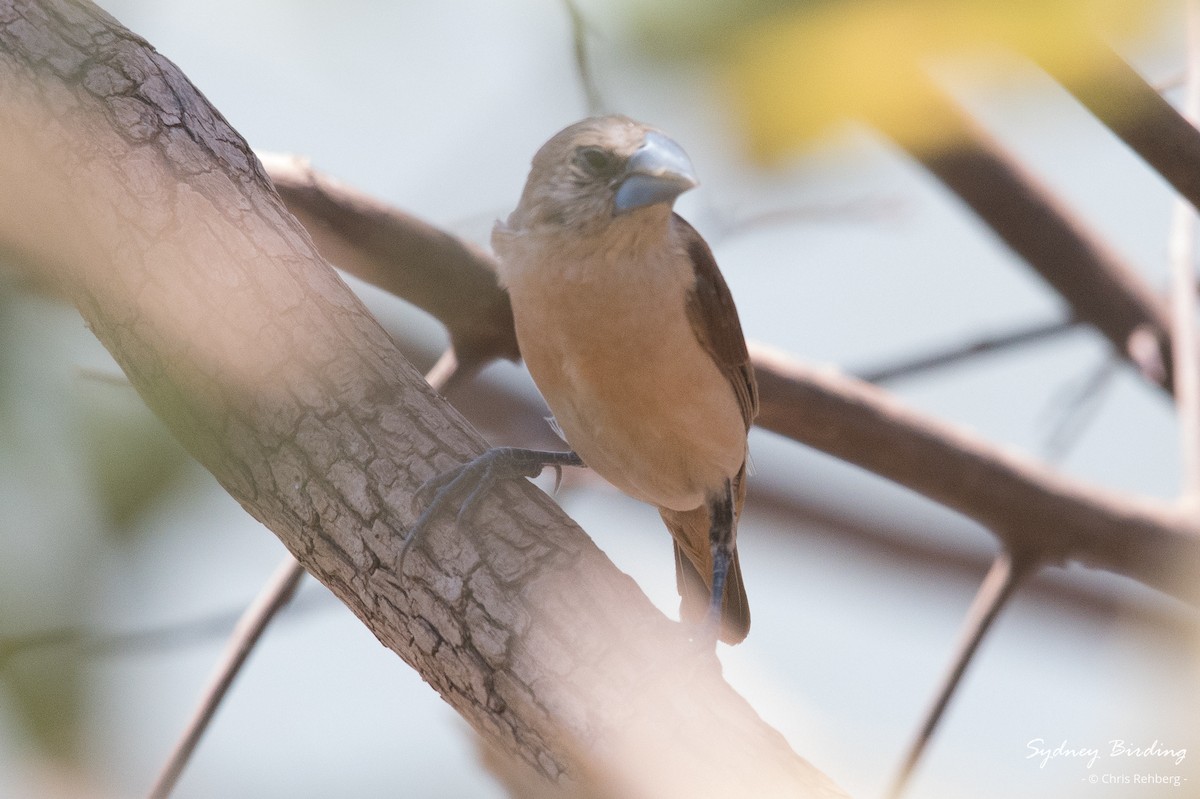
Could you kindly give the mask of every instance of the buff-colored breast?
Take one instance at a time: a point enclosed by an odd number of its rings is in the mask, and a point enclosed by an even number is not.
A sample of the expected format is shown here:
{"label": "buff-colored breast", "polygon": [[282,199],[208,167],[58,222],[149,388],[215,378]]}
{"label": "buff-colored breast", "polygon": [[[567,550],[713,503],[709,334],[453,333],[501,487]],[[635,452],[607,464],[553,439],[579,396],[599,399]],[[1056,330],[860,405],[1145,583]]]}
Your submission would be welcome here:
{"label": "buff-colored breast", "polygon": [[674,511],[696,508],[740,470],[746,455],[746,430],[734,392],[724,374],[700,345],[686,313],[686,294],[695,279],[684,251],[642,245],[643,229],[613,224],[599,247],[566,238],[528,237],[498,229],[492,240],[503,262],[502,277],[511,295],[519,344],[531,374],[570,445],[589,467],[631,496]]}

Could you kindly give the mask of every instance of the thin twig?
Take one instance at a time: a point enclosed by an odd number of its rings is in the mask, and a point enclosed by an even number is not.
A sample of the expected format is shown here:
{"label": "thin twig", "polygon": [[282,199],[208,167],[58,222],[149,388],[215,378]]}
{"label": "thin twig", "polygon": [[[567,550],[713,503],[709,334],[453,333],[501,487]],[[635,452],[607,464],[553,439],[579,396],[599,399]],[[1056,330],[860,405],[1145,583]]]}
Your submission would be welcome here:
{"label": "thin twig", "polygon": [[[1176,200],[1173,212],[1169,248],[1172,267],[1172,339],[1175,359],[1176,397],[1182,455],[1183,481],[1181,500],[1186,507],[1200,507],[1200,364],[1198,360],[1196,313],[1197,301],[1195,265],[1197,229],[1196,211],[1191,202],[1181,197]],[[1183,115],[1194,124],[1200,112],[1200,1],[1191,0],[1186,5],[1187,64]]]}
{"label": "thin twig", "polygon": [[[285,557],[259,595],[241,616],[211,677],[183,733],[173,749],[148,795],[150,799],[165,799],[170,795],[200,740],[237,675],[272,620],[292,598],[305,571],[289,552]],[[425,378],[435,390],[444,391],[460,373],[458,360],[454,356],[453,348],[448,348]]]}
{"label": "thin twig", "polygon": [[929,371],[954,365],[981,354],[996,352],[1016,346],[1048,339],[1073,329],[1079,323],[1069,319],[1043,323],[1031,324],[1002,333],[981,338],[909,358],[901,362],[854,372],[859,379],[872,383],[882,383],[901,378],[910,377]]}
{"label": "thin twig", "polygon": [[214,613],[201,618],[132,631],[103,634],[96,634],[80,626],[62,627],[0,639],[0,671],[18,658],[43,651],[68,650],[71,657],[89,657],[149,650],[167,650],[175,647],[227,637],[229,629],[237,623],[240,613],[235,611]]}
{"label": "thin twig", "polygon": [[811,224],[844,223],[852,224],[892,222],[897,221],[910,204],[900,197],[878,196],[863,196],[855,198],[817,202],[750,212],[727,212],[710,203],[706,211],[712,223],[705,227],[712,229],[718,239],[730,238],[753,233],[766,229]]}
{"label": "thin twig", "polygon": [[248,607],[232,633],[216,669],[204,691],[193,715],[169,756],[148,795],[152,799],[166,799],[173,790],[182,772],[230,686],[271,620],[291,598],[305,572],[303,568],[289,553],[277,568],[273,576],[253,603]]}
{"label": "thin twig", "polygon": [[83,366],[79,366],[76,371],[79,378],[93,382],[126,388],[131,388],[128,378],[121,372],[110,369]]}
{"label": "thin twig", "polygon": [[448,348],[425,376],[427,383],[436,391],[444,393],[450,386],[455,385],[463,378],[469,376],[464,373],[464,368],[455,355],[453,348]]}
{"label": "thin twig", "polygon": [[1038,563],[1038,558],[1014,554],[1004,551],[995,558],[976,595],[969,610],[951,663],[904,759],[900,769],[886,795],[890,799],[898,799],[904,792],[912,775],[938,726],[968,666],[986,633],[1023,579],[1035,570]]}
{"label": "thin twig", "polygon": [[584,91],[589,115],[594,115],[602,113],[604,105],[592,68],[587,38],[589,31],[589,26],[574,0],[562,0],[568,13],[571,27],[574,58],[579,79]]}
{"label": "thin twig", "polygon": [[1066,386],[1052,401],[1047,415],[1050,419],[1050,430],[1046,438],[1043,449],[1045,459],[1052,464],[1060,463],[1078,441],[1089,424],[1095,417],[1108,388],[1112,386],[1112,378],[1116,375],[1119,362],[1115,356],[1108,355],[1076,384]]}
{"label": "thin twig", "polygon": [[[194,618],[125,631],[99,632],[83,626],[67,626],[21,635],[0,638],[0,671],[18,658],[45,652],[72,658],[100,658],[166,652],[226,638],[244,612],[244,608],[217,611]],[[297,597],[289,605],[289,620],[324,606],[327,610],[339,606],[327,593],[315,593]]]}
{"label": "thin twig", "polygon": [[465,370],[461,369],[458,359],[453,347],[448,347],[426,374],[426,380],[433,388],[441,393],[446,393],[452,386],[460,381],[464,375]]}

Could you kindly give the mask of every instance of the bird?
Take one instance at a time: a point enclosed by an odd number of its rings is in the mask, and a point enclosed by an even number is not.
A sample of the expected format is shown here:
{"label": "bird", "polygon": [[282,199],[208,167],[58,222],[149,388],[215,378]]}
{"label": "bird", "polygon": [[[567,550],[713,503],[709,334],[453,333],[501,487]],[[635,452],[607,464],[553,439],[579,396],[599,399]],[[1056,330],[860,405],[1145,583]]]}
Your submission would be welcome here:
{"label": "bird", "polygon": [[745,497],[749,430],[758,411],[757,386],[734,302],[709,246],[695,229],[673,210],[675,198],[698,185],[694,167],[682,147],[660,130],[619,114],[583,119],[553,135],[535,154],[519,203],[506,220],[496,222],[490,239],[498,258],[498,278],[509,294],[520,353],[570,452],[497,448],[430,481],[417,493],[434,499],[413,528],[420,529],[446,498],[468,494],[458,513],[467,515],[495,479],[537,475],[544,467],[587,466],[627,495],[656,507],[673,540],[681,620],[705,629],[709,637],[735,645],[747,637],[750,615],[736,544],[737,525]]}

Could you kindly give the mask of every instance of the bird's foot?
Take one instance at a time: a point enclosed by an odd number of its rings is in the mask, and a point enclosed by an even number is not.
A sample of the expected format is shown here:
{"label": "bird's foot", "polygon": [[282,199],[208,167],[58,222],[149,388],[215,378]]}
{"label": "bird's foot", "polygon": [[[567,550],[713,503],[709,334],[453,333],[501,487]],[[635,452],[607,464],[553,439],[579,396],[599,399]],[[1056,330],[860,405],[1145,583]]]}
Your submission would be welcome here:
{"label": "bird's foot", "polygon": [[413,507],[424,505],[424,509],[408,532],[401,546],[399,561],[400,568],[407,553],[436,515],[457,502],[456,522],[461,522],[469,518],[481,500],[497,481],[525,477],[536,477],[547,465],[556,469],[555,490],[561,481],[562,466],[584,466],[582,460],[573,452],[551,452],[505,447],[496,447],[488,450],[473,460],[434,476],[421,485],[413,496]]}

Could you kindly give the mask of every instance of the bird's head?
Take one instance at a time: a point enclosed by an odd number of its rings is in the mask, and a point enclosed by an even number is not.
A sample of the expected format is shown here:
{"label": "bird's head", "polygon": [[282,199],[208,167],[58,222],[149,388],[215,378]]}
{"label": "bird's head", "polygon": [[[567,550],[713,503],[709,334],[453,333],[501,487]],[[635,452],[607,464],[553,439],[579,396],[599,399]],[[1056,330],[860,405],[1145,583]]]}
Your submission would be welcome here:
{"label": "bird's head", "polygon": [[616,218],[656,207],[665,218],[676,196],[698,185],[690,159],[678,144],[659,131],[623,116],[606,116],[586,119],[561,130],[537,152],[519,205],[509,221],[510,227],[527,228],[549,225],[575,231],[606,224]]}

